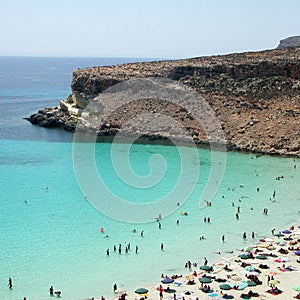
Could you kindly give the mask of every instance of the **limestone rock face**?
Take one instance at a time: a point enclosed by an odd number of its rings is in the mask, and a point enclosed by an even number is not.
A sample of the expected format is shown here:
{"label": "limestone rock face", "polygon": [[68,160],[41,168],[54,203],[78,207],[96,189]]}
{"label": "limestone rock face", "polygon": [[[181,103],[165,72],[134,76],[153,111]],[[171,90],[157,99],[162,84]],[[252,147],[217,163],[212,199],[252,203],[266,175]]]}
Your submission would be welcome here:
{"label": "limestone rock face", "polygon": [[292,36],[294,37],[289,37],[285,39],[281,40],[277,48],[278,49],[282,49],[292,47],[300,47],[300,36]]}
{"label": "limestone rock face", "polygon": [[[77,70],[73,73],[72,88],[72,94],[55,109],[46,109],[31,116],[29,121],[40,126],[54,126],[61,127],[74,132],[78,120],[93,112],[85,109],[87,104],[108,88],[130,79],[151,77],[172,79],[179,82],[202,95],[210,105],[222,126],[227,143],[229,149],[282,155],[283,154],[300,156],[300,47],[281,47],[290,41],[282,43],[279,49],[257,52],[250,52],[218,56],[202,57],[189,59],[126,64],[114,66],[96,67]],[[126,105],[107,117],[99,131],[100,136],[111,136],[120,130],[126,130],[138,133],[143,132],[144,124],[139,119],[139,114],[146,112],[153,114],[154,119],[163,114],[179,121],[185,126],[196,143],[202,145],[207,143],[207,137],[201,128],[197,127],[189,112],[178,106],[162,103],[157,99],[143,100]],[[168,132],[176,133],[176,128],[168,128],[168,124],[164,124],[163,133],[146,132],[147,138],[152,142],[157,139],[168,139]],[[80,126],[92,126],[88,123]]]}

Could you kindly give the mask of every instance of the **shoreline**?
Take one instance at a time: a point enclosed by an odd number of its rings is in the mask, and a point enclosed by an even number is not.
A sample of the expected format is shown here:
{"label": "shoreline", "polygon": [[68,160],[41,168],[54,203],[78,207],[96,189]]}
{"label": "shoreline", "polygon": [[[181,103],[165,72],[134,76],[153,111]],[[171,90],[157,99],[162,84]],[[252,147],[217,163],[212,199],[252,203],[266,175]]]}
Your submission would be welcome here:
{"label": "shoreline", "polygon": [[[285,300],[291,299],[299,293],[292,288],[300,284],[296,274],[299,275],[300,267],[300,251],[298,255],[294,253],[300,250],[300,225],[292,225],[287,229],[277,232],[280,233],[290,229],[291,233],[282,233],[282,237],[274,235],[257,241],[252,243],[252,246],[248,246],[248,251],[244,248],[232,251],[223,257],[206,265],[212,267],[213,271],[200,270],[202,266],[192,264],[190,270],[177,278],[170,274],[160,279],[173,278],[174,282],[166,284],[160,282],[154,283],[146,287],[148,292],[140,295],[132,291],[128,291],[120,289],[112,296],[114,300],[121,299],[122,291],[126,293],[125,299],[132,300],[147,299],[152,300],[160,298],[158,287],[163,288],[163,299],[222,299],[225,294],[230,295],[237,299],[241,298],[242,294],[247,295],[250,290],[258,295],[246,299],[273,299],[275,295],[268,292],[272,288],[278,288],[281,292],[275,299]],[[245,281],[252,281],[248,278],[253,278],[261,283],[255,286],[246,286]],[[200,284],[199,279],[204,277],[212,278],[212,283]],[[224,290],[220,289],[220,284],[228,284],[234,286],[229,290]],[[206,293],[200,289],[209,284],[211,291]],[[268,280],[268,276],[279,282],[272,285]],[[175,292],[169,293],[165,291],[168,287]],[[246,259],[241,256],[246,253],[250,257]],[[223,282],[218,282],[214,280],[222,279]],[[194,281],[194,284],[189,284],[188,281]],[[249,272],[251,266],[254,270]],[[292,251],[290,247],[295,247]],[[102,298],[93,298],[96,300]]]}
{"label": "shoreline", "polygon": [[[222,143],[214,142],[216,143],[210,143],[206,140],[193,140],[190,136],[190,138],[168,136],[154,135],[148,135],[146,134],[134,141],[134,143],[138,144],[149,145],[176,146],[169,138],[173,138],[177,140],[179,145],[182,146],[188,147],[192,144],[201,149],[210,149],[212,144],[214,150],[226,152],[230,151],[235,152],[247,154],[252,154],[258,157],[258,156],[265,155],[274,157],[293,158],[300,158],[300,153],[291,153],[275,151],[268,151],[260,149],[251,149],[238,147],[232,144],[227,140]],[[83,143],[88,142],[112,143],[113,142],[117,132],[101,132],[96,138],[92,133],[84,131],[81,137]],[[60,129],[70,133],[70,134],[74,135],[76,129],[72,127],[67,129],[62,126],[56,127],[45,127],[48,129]],[[124,143],[128,143],[126,137],[130,138],[136,135],[124,134]],[[33,125],[41,126],[38,124],[32,123],[31,118],[33,115],[28,118],[23,118],[28,121]],[[123,141],[118,138],[118,143]]]}

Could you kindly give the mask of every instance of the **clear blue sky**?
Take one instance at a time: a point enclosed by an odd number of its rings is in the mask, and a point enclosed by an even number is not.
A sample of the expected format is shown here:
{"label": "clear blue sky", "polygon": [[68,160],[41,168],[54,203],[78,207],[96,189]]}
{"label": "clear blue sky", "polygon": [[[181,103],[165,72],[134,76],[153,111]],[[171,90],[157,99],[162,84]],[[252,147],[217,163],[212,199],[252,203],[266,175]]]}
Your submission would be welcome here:
{"label": "clear blue sky", "polygon": [[160,0],[21,0],[2,0],[0,10],[0,55],[65,56],[156,57],[178,58],[275,48],[281,38],[300,34],[300,0]]}

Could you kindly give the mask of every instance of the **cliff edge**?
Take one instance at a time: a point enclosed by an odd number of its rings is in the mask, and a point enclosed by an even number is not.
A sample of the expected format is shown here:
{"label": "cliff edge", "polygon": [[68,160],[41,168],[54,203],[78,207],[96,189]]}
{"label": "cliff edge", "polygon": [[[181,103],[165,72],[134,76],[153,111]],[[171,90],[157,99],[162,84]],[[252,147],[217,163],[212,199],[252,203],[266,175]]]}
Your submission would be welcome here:
{"label": "cliff edge", "polygon": [[[61,101],[59,106],[42,110],[28,118],[31,123],[47,127],[60,127],[73,132],[83,111],[91,100],[108,88],[132,78],[144,78],[151,77],[172,79],[181,83],[200,93],[207,100],[221,124],[226,140],[229,149],[249,152],[300,156],[300,48],[295,47],[256,52],[251,52],[218,56],[201,57],[181,60],[135,63],[114,66],[96,67],[77,70],[73,73],[72,88],[72,94],[66,99]],[[130,118],[134,119],[139,113],[146,110],[154,115],[159,114],[162,110],[185,125],[196,143],[203,144],[207,143],[207,138],[201,129],[194,127],[188,111],[170,104],[166,108],[154,99],[131,104],[120,111],[116,111],[99,130],[98,136],[112,136],[121,128],[124,120]],[[149,134],[148,139],[153,140],[168,137],[169,130],[163,130],[156,134]],[[131,124],[132,130],[137,130],[135,125]]]}
{"label": "cliff edge", "polygon": [[277,48],[277,49],[281,49],[293,47],[300,47],[300,36],[292,36],[294,37],[289,37],[285,39],[281,40]]}

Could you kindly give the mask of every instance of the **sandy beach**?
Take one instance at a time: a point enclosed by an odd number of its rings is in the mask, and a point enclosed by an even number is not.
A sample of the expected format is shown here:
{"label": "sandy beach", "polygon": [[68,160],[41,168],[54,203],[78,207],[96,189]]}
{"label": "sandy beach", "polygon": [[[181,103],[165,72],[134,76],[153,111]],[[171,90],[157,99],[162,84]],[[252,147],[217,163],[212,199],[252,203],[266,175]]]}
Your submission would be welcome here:
{"label": "sandy beach", "polygon": [[[142,300],[143,299],[188,299],[192,300],[203,299],[276,299],[280,300],[291,299],[295,299],[298,293],[300,298],[300,276],[299,272],[300,264],[300,226],[293,225],[289,228],[283,229],[279,232],[274,232],[274,236],[261,239],[256,243],[249,247],[232,252],[226,257],[221,257],[218,263],[210,264],[209,260],[201,265],[191,262],[191,267],[187,266],[187,270],[186,274],[179,275],[171,274],[164,275],[164,278],[157,279],[157,283],[149,287],[136,286],[137,289],[143,288],[149,291],[143,294],[141,289],[139,294],[134,291],[127,291],[122,297],[122,290],[117,290],[114,299]],[[299,293],[294,289],[297,285],[299,289]],[[166,283],[160,282],[165,279]],[[204,291],[206,287],[209,291]]]}

